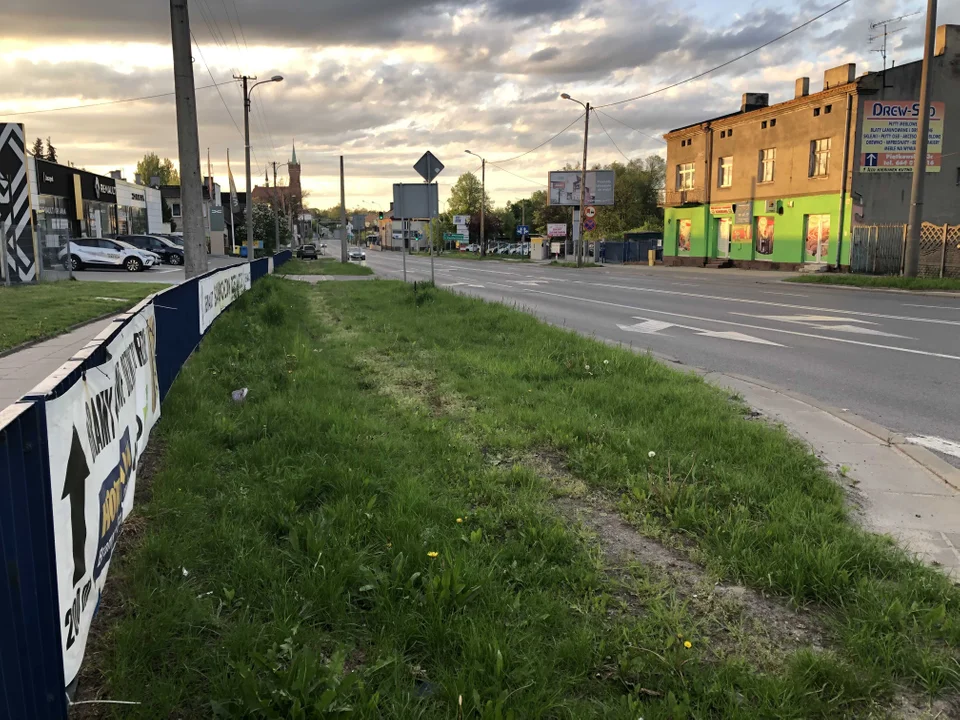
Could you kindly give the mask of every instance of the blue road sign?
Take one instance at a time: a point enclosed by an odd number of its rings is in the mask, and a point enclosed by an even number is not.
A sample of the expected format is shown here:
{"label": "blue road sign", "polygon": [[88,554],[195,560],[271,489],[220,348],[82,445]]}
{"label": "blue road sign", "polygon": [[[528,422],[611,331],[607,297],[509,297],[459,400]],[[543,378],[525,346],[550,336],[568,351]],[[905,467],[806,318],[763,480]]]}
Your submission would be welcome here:
{"label": "blue road sign", "polygon": [[878,163],[878,155],[875,153],[867,153],[865,160],[866,160],[865,165],[869,167],[876,167]]}
{"label": "blue road sign", "polygon": [[523,236],[529,234],[529,226],[523,225],[519,225],[516,229],[517,235]]}

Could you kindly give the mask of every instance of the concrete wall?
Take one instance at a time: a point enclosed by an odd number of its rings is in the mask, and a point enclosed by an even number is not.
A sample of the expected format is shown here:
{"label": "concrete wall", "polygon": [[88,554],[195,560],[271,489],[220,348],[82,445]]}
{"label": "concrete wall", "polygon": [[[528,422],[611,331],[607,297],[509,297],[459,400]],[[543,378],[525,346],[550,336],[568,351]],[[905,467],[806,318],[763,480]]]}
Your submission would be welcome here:
{"label": "concrete wall", "polygon": [[[960,224],[960,116],[960,30],[955,26],[940,26],[938,33],[938,48],[942,53],[934,57],[931,66],[931,101],[945,103],[941,172],[937,173],[928,172],[926,177],[923,220],[939,224]],[[859,173],[861,150],[859,132],[857,139],[852,190],[863,199],[863,214],[860,220],[863,224],[906,223],[908,219],[913,172],[885,172]],[[918,100],[922,64],[918,61],[887,70],[885,83],[879,74],[861,80],[862,89],[859,99],[859,117],[863,116],[865,105],[876,100]]]}

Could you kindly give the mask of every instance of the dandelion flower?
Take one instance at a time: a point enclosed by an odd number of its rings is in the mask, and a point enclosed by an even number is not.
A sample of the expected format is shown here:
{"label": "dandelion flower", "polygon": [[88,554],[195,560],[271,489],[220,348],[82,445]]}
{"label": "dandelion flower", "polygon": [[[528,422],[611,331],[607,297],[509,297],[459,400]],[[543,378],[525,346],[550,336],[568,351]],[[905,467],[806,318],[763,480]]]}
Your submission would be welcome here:
{"label": "dandelion flower", "polygon": [[653,452],[652,450],[648,452],[648,457],[652,459],[653,458],[657,455],[656,454],[654,450]]}
{"label": "dandelion flower", "polygon": [[609,364],[609,360],[604,360],[603,363],[604,365],[608,365]]}
{"label": "dandelion flower", "polygon": [[585,370],[589,371],[590,370],[590,366],[589,365],[585,365]]}
{"label": "dandelion flower", "polygon": [[459,517],[456,520],[457,523],[461,523],[463,522],[463,518]]}
{"label": "dandelion flower", "polygon": [[689,640],[684,642],[684,647],[688,649],[692,648],[692,644]]}
{"label": "dandelion flower", "polygon": [[426,554],[431,558],[435,558],[440,554],[436,551],[430,551]]}

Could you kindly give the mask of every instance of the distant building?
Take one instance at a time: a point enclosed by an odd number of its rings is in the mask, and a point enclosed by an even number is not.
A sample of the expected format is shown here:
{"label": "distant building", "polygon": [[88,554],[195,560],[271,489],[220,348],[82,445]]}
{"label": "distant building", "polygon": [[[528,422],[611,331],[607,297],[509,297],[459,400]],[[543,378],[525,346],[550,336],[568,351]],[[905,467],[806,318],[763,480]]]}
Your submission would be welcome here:
{"label": "distant building", "polygon": [[[226,211],[223,205],[223,198],[218,184],[208,177],[204,179],[202,191],[204,225],[207,251],[213,254],[222,254],[226,253],[225,240],[225,234],[229,243],[229,230],[226,226],[225,219]],[[182,232],[182,213],[181,190],[180,185],[165,185],[160,187],[160,193],[170,208],[172,221],[171,225],[174,232]],[[227,205],[229,205],[229,196],[226,196]]]}
{"label": "distant building", "polygon": [[[910,202],[921,65],[918,61],[857,77],[852,63],[825,72],[823,90],[810,95],[808,78],[797,79],[794,98],[771,106],[765,93],[744,93],[739,111],[673,130],[664,136],[667,141],[664,248],[665,264],[702,265],[714,259],[744,267],[793,269],[803,265],[849,265],[852,226],[907,222]],[[931,125],[924,221],[960,224],[960,76],[960,26],[939,26],[931,69]]]}
{"label": "distant building", "polygon": [[255,186],[252,192],[254,203],[268,204],[272,205],[276,197],[279,201],[280,205],[287,213],[291,213],[301,207],[302,199],[301,174],[301,166],[297,158],[295,143],[292,149],[292,157],[287,165],[289,181],[287,185],[274,188],[273,185]]}

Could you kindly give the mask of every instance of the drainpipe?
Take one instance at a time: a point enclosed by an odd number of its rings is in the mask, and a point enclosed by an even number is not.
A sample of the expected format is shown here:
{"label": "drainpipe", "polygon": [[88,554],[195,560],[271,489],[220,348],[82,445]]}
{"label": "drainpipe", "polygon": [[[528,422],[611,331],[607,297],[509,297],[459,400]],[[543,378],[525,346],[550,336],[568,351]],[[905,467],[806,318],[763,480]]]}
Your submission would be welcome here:
{"label": "drainpipe", "polygon": [[704,266],[709,260],[709,242],[711,229],[710,226],[709,206],[711,201],[711,193],[713,176],[712,171],[713,137],[713,131],[712,124],[708,122],[704,126],[707,136],[705,144],[706,150],[706,171],[704,201],[704,206],[706,209],[704,226],[705,230],[705,245]]}
{"label": "drainpipe", "polygon": [[851,128],[852,107],[854,92],[852,91],[847,94],[846,99],[845,126],[841,181],[841,194],[839,215],[838,252],[836,267],[837,272],[841,271],[841,266],[847,195],[847,176],[849,168],[849,151]]}

